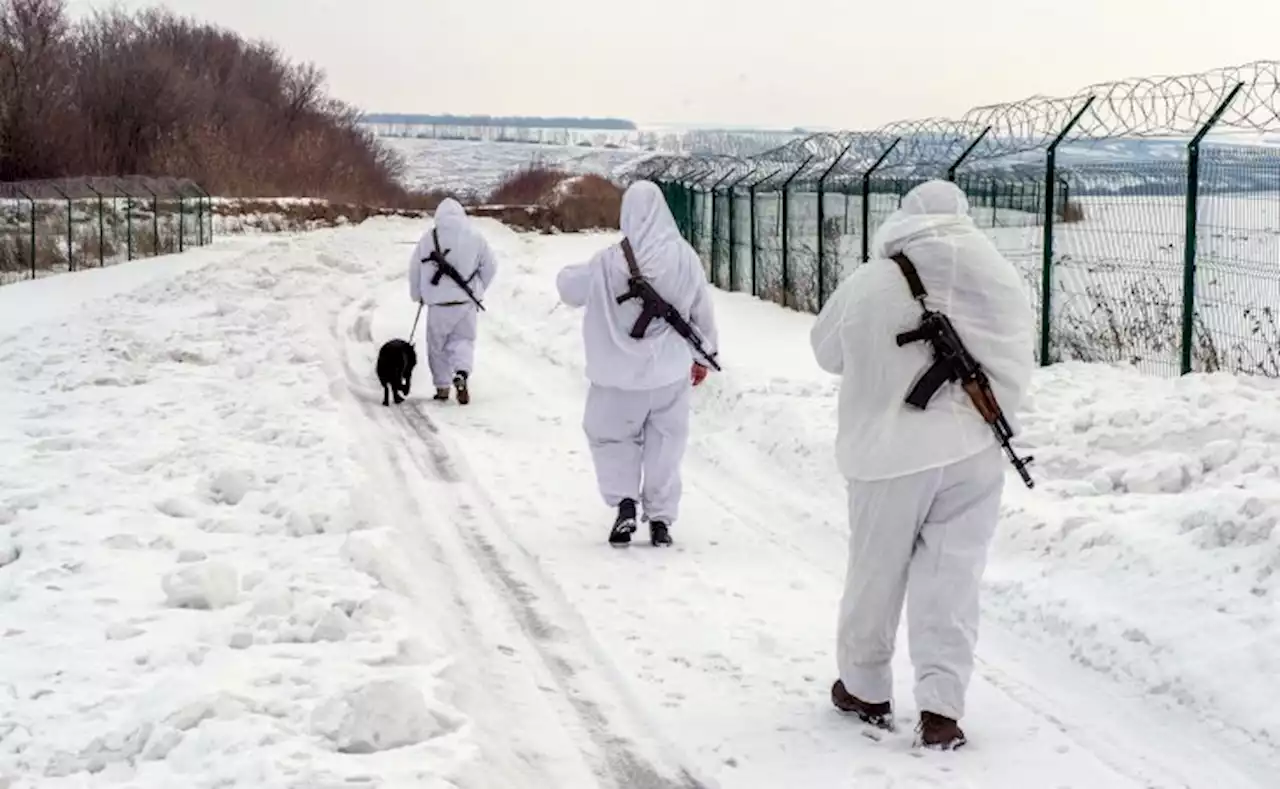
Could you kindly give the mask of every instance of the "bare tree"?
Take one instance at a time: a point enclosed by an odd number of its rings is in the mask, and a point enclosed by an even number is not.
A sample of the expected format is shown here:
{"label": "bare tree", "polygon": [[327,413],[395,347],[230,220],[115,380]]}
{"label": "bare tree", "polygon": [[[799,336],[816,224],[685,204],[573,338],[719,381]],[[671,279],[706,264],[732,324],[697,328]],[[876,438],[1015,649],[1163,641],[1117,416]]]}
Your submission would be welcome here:
{"label": "bare tree", "polygon": [[0,179],[52,177],[91,174],[177,175],[191,177],[220,194],[264,197],[303,194],[354,202],[397,203],[408,198],[398,179],[401,162],[360,127],[358,111],[327,96],[323,71],[311,64],[294,64],[269,42],[249,42],[233,32],[156,10],[132,14],[117,10],[94,14],[73,25],[67,19],[63,0],[0,0]]}

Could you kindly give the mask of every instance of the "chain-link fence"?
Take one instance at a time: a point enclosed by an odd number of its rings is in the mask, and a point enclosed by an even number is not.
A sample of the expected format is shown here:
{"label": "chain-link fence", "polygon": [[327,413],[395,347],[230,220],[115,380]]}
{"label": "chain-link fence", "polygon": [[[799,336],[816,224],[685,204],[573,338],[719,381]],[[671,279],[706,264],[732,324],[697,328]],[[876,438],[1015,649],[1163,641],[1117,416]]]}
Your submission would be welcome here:
{"label": "chain-link fence", "polygon": [[213,212],[210,196],[194,182],[182,179],[130,177],[126,178],[92,178],[0,183],[0,284],[91,267],[99,267],[133,259],[182,252],[191,247],[208,245],[213,240]]}
{"label": "chain-link fence", "polygon": [[972,218],[1023,275],[1039,319],[1036,353],[1043,364],[1069,359],[1128,364],[1160,374],[1226,370],[1280,377],[1280,149],[1229,136],[1234,132],[1280,131],[1280,63],[1255,63],[1201,74],[1096,85],[1075,96],[976,108],[961,119],[895,123],[874,132],[813,135],[749,159],[725,157],[658,157],[638,168],[635,175],[660,182],[682,229],[701,255],[714,285],[816,313],[848,273],[875,256],[874,234],[911,188],[932,178],[951,179],[967,194]]}

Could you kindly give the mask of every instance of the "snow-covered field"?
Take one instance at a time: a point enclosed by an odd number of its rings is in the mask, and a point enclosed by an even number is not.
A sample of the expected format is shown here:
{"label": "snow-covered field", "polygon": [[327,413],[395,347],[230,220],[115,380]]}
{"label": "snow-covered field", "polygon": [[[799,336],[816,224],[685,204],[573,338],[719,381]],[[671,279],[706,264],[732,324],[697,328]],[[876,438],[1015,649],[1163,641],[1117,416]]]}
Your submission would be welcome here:
{"label": "snow-covered field", "polygon": [[1000,536],[990,565],[966,750],[948,755],[912,752],[909,665],[898,665],[901,732],[876,742],[830,708],[835,618],[845,561],[844,495],[831,455],[836,387],[808,358],[808,317],[736,294],[717,294],[727,372],[700,389],[687,471],[687,509],[672,550],[611,551],[580,428],[584,389],[577,315],[555,304],[553,272],[610,242],[611,236],[525,236],[482,222],[503,266],[484,315],[474,402],[468,409],[429,403],[421,367],[412,400],[384,410],[372,368],[379,344],[411,328],[403,260],[422,224],[375,219],[359,226],[296,236],[234,238],[178,258],[143,261],[0,288],[0,660],[0,787],[761,787],[1145,789],[1273,787],[1280,762],[1280,624],[1276,620],[1280,562],[1280,385],[1254,377],[1200,376],[1171,380],[1073,363],[1039,373],[1024,420],[1039,487],[1028,493],[1011,478]]}
{"label": "snow-covered field", "polygon": [[507,142],[483,142],[384,137],[379,142],[402,156],[406,164],[405,182],[410,188],[432,190],[440,189],[466,196],[473,195],[482,200],[511,172],[533,165],[561,168],[575,174],[597,174],[609,177],[651,155],[642,150],[579,147]]}

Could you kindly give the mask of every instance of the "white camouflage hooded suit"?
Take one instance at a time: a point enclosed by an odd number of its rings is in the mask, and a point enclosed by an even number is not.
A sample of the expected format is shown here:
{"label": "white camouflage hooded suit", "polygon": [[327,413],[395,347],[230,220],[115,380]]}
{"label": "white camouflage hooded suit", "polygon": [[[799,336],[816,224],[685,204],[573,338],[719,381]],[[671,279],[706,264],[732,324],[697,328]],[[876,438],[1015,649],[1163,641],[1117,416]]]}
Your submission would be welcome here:
{"label": "white camouflage hooded suit", "polygon": [[892,254],[903,253],[913,262],[926,289],[928,307],[948,315],[964,343],[989,376],[993,392],[1012,427],[1033,370],[1034,319],[1021,277],[969,219],[967,198],[954,184],[933,180],[912,190],[875,236],[875,258],[846,277],[822,312],[810,332],[813,351],[821,368],[842,377],[838,411],[837,458],[848,487],[851,532],[846,586],[839,617],[837,655],[840,678],[849,693],[870,705],[892,701],[891,665],[904,597],[908,598],[908,632],[918,710],[956,720],[962,718],[978,633],[980,582],[999,515],[1006,468],[994,435],[957,383],[944,384],[923,411],[907,405],[903,399],[933,359],[927,341],[898,348],[895,336],[918,326],[922,312]]}
{"label": "white camouflage hooded suit", "polygon": [[[607,505],[617,507],[625,498],[640,502],[649,521],[670,524],[677,520],[682,489],[680,468],[688,437],[692,369],[697,361],[690,346],[666,321],[654,318],[642,340],[629,335],[642,310],[638,299],[618,304],[616,299],[628,290],[629,268],[620,244],[599,252],[587,263],[563,268],[556,280],[562,302],[573,307],[585,307],[583,329],[589,390],[583,426],[590,445],[600,491]],[[620,227],[632,246],[641,275],[696,329],[709,353],[716,354],[718,340],[709,288],[700,259],[681,237],[659,187],[644,181],[632,185],[623,196]]]}
{"label": "white camouflage hooded suit", "polygon": [[[433,232],[427,230],[414,249],[409,268],[410,298],[425,305],[427,310],[426,333],[427,361],[436,390],[447,390],[457,374],[470,375],[474,370],[474,357],[479,310],[462,289],[448,276],[441,277],[437,284],[430,283],[438,268],[433,261],[422,262],[434,251]],[[441,251],[481,302],[496,274],[496,260],[486,241],[473,227],[461,204],[452,199],[446,199],[437,208],[434,219]]]}

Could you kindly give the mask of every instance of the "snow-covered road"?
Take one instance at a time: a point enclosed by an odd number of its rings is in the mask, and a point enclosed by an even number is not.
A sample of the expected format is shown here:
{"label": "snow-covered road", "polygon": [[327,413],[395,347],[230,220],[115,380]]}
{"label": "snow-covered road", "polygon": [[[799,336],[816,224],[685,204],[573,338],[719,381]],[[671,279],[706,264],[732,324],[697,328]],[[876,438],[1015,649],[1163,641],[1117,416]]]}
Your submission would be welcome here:
{"label": "snow-covered road", "polygon": [[1040,373],[1026,422],[1040,487],[1029,494],[1012,481],[989,579],[965,752],[914,753],[909,663],[897,663],[900,733],[875,741],[830,708],[835,616],[845,562],[844,496],[831,456],[835,386],[807,354],[808,317],[727,293],[717,296],[728,371],[698,390],[683,517],[672,550],[607,548],[608,513],[598,501],[579,424],[584,393],[577,315],[555,304],[553,272],[613,240],[608,236],[524,236],[484,223],[502,266],[484,317],[471,407],[430,403],[423,369],[408,403],[385,410],[371,369],[379,344],[410,329],[404,259],[422,226],[390,220],[281,240],[244,240],[173,266],[87,272],[118,284],[67,306],[85,287],[52,288],[47,281],[1,289],[0,296],[0,622],[0,787],[181,786],[737,787],[1236,788],[1274,786],[1280,719],[1280,637],[1272,572],[1280,567],[1280,422],[1273,383],[1223,377],[1165,381],[1073,365]]}

